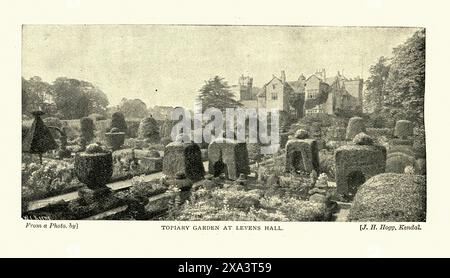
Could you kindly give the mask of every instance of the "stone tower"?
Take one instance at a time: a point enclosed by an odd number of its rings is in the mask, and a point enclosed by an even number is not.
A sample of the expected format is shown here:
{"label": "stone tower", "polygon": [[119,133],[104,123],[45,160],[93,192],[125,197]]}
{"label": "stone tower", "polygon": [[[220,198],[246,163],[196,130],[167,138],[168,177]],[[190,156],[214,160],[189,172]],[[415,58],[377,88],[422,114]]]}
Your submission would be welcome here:
{"label": "stone tower", "polygon": [[240,100],[252,100],[252,88],[253,78],[252,78],[248,76],[241,75],[241,76],[239,79],[239,86]]}

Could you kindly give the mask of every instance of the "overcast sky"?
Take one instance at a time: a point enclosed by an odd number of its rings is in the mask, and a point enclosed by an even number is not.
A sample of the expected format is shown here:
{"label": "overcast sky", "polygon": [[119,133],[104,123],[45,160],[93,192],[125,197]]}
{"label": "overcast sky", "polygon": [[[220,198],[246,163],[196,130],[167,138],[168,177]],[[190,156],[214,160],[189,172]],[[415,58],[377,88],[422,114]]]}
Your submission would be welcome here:
{"label": "overcast sky", "polygon": [[410,28],[309,27],[193,26],[133,25],[55,25],[51,26],[39,25],[25,25],[23,30],[22,75],[27,79],[33,76],[39,76],[49,83],[62,76],[90,81],[106,93],[112,105],[117,104],[123,98],[141,98],[148,106],[163,105],[193,107],[195,98],[204,81],[216,75],[222,76],[232,85],[237,83],[238,78],[242,73],[254,77],[254,86],[260,87],[271,79],[272,74],[279,76],[281,70],[286,70],[287,81],[296,80],[301,73],[307,77],[317,69],[325,68],[328,76],[334,76],[338,70],[343,70],[346,77],[368,76],[369,67],[381,56],[391,56],[392,48],[402,43],[418,29]]}

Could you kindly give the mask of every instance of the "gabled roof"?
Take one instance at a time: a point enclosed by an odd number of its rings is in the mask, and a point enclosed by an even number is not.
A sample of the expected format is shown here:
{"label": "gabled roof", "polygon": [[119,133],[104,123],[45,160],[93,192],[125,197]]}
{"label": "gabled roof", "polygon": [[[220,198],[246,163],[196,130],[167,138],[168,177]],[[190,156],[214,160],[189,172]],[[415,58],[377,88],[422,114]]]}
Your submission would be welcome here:
{"label": "gabled roof", "polygon": [[265,87],[269,84],[274,80],[276,80],[280,82],[281,83],[283,83],[282,80],[275,76],[273,76],[273,78],[262,87]]}
{"label": "gabled roof", "polygon": [[321,78],[314,74],[310,75],[306,80],[306,82],[313,77],[314,77],[322,81],[322,78]]}
{"label": "gabled roof", "polygon": [[285,82],[293,89],[294,92],[298,93],[302,93],[302,89],[304,86],[303,82],[299,81],[287,81],[289,82]]}

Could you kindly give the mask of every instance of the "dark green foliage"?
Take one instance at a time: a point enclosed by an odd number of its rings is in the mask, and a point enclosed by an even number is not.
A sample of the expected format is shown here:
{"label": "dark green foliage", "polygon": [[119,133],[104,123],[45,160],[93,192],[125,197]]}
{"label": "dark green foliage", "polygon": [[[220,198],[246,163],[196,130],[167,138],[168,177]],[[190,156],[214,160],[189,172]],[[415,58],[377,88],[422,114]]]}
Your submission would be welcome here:
{"label": "dark green foliage", "polygon": [[22,140],[25,138],[28,133],[30,128],[26,126],[22,125]]}
{"label": "dark green foliage", "polygon": [[[59,129],[60,129],[63,127],[63,123],[62,122],[59,118],[53,117],[48,117],[44,119],[43,120],[43,121],[47,127],[55,127]],[[59,138],[60,137],[60,133],[57,130],[50,128],[50,132],[51,132],[53,137],[55,138]]]}
{"label": "dark green foliage", "polygon": [[112,154],[109,152],[105,153],[99,152],[93,153],[80,153],[75,156],[75,164],[74,162],[75,173],[78,179],[81,182],[85,184],[91,189],[95,189],[100,188],[104,186],[108,183],[112,176],[113,172],[113,163]]}
{"label": "dark green foliage", "polygon": [[50,104],[46,101],[49,96],[53,96],[54,92],[53,88],[49,83],[45,82],[38,76],[34,76],[27,80],[22,77],[22,114],[30,114],[34,111],[39,110],[43,111],[45,114],[49,115],[54,112]]}
{"label": "dark green foliage", "polygon": [[205,82],[205,85],[199,90],[200,94],[199,93],[198,99],[202,104],[202,112],[209,108],[216,108],[224,112],[226,108],[234,108],[242,106],[238,101],[234,100],[234,94],[230,90],[228,83],[222,77],[216,76]]}
{"label": "dark green foliage", "polygon": [[393,57],[389,59],[381,57],[377,64],[371,67],[371,75],[366,83],[367,87],[365,98],[365,102],[374,112],[377,115],[385,120],[385,127],[394,127],[396,120],[406,119],[414,122],[420,126],[424,124],[424,103],[425,81],[425,29],[416,32],[416,33],[403,44],[393,49]]}
{"label": "dark green foliage", "polygon": [[323,149],[319,153],[319,172],[327,174],[327,176],[333,180],[335,179],[335,163],[334,152]]}
{"label": "dark green foliage", "polygon": [[424,176],[387,173],[375,176],[368,180],[361,186],[356,195],[349,214],[348,219],[352,221],[364,222],[368,221],[377,222],[422,222],[426,220],[426,180]]}
{"label": "dark green foliage", "polygon": [[91,142],[94,138],[94,134],[95,126],[94,122],[91,118],[85,117],[84,117],[80,119],[80,126],[81,136],[85,141],[87,143]]}
{"label": "dark green foliage", "polygon": [[156,143],[160,141],[159,134],[159,127],[157,121],[151,116],[142,120],[139,127],[138,133],[138,137],[142,139],[147,139],[154,143]]}
{"label": "dark green foliage", "polygon": [[346,139],[349,140],[353,140],[354,137],[358,134],[366,131],[365,129],[365,125],[364,120],[360,117],[353,117],[349,120],[346,133]]}
{"label": "dark green foliage", "polygon": [[304,105],[304,109],[311,109],[317,106],[318,105],[325,103],[327,101],[329,92],[326,90],[320,90],[319,94],[317,94],[316,98],[309,98],[305,100]]}
{"label": "dark green foliage", "polygon": [[389,59],[383,56],[379,58],[376,64],[370,67],[370,75],[366,82],[366,90],[364,96],[364,103],[367,108],[371,111],[377,112],[373,116],[374,123],[374,127],[383,127],[383,122],[382,117],[378,116],[378,112],[382,109],[383,103],[383,98],[385,93],[384,89],[389,75],[390,63]]}
{"label": "dark green foliage", "polygon": [[31,127],[23,141],[22,150],[24,152],[35,154],[41,154],[47,152],[47,151],[56,149],[58,146],[55,141],[50,131],[41,118],[44,112],[38,111],[32,113],[35,118],[31,126]]}
{"label": "dark green foliage", "polygon": [[354,144],[359,145],[373,145],[374,142],[372,138],[368,135],[362,132],[361,132],[354,137],[353,142]]}
{"label": "dark green foliage", "polygon": [[408,166],[415,166],[416,162],[413,156],[410,156],[404,153],[397,152],[395,153],[391,153],[387,156],[386,165],[386,173],[399,173],[401,174],[405,172],[405,168]]}
{"label": "dark green foliage", "polygon": [[51,86],[54,93],[54,101],[58,111],[61,115],[63,119],[78,119],[89,115],[95,113],[103,114],[104,113],[109,102],[106,95],[98,88],[89,82],[75,79],[71,79],[64,77],[58,77]]}
{"label": "dark green foliage", "polygon": [[146,117],[148,113],[146,104],[141,100],[139,99],[129,99],[123,98],[119,106],[119,110],[128,118],[135,118],[140,119]]}
{"label": "dark green foliage", "polygon": [[121,132],[127,132],[127,123],[126,123],[124,114],[120,112],[116,112],[112,114],[111,123],[110,129],[114,128],[118,128]]}
{"label": "dark green foliage", "polygon": [[140,120],[128,120],[130,119],[126,120],[127,129],[126,132],[127,137],[132,138],[136,138],[138,137],[138,133],[140,122]]}

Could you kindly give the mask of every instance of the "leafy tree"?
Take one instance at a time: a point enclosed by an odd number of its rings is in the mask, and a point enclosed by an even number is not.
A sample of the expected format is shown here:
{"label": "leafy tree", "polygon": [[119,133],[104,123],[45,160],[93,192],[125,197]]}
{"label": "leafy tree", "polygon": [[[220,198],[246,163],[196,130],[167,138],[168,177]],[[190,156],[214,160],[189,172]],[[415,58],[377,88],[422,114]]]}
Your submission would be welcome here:
{"label": "leafy tree", "polygon": [[119,106],[119,110],[128,118],[145,118],[147,115],[147,106],[142,100],[138,99],[129,99],[123,98]]}
{"label": "leafy tree", "polygon": [[394,126],[396,120],[405,119],[416,122],[419,126],[423,126],[424,116],[425,66],[425,29],[416,32],[416,33],[403,44],[393,49],[393,56],[390,60],[382,56],[375,65],[370,68],[371,75],[366,83],[367,86],[365,94],[365,105],[375,113],[370,116],[375,118],[382,117],[388,127]]}
{"label": "leafy tree", "polygon": [[382,109],[383,103],[383,99],[385,95],[385,87],[387,79],[388,79],[390,66],[389,61],[386,57],[383,56],[379,58],[376,64],[370,67],[370,76],[366,82],[366,90],[364,95],[364,99],[365,105],[368,111],[373,112],[378,112]]}
{"label": "leafy tree", "polygon": [[46,114],[52,114],[51,107],[53,103],[53,90],[52,86],[48,83],[43,81],[39,76],[35,76],[27,80],[22,77],[22,110],[24,114],[28,114],[36,110],[42,110]]}
{"label": "leafy tree", "polygon": [[303,116],[304,100],[305,102],[304,95],[305,94],[300,94],[293,92],[290,93],[289,101],[289,105],[293,108],[295,109],[296,116],[297,118],[301,118]]}
{"label": "leafy tree", "polygon": [[404,112],[407,119],[415,121],[419,123],[423,123],[424,102],[425,82],[425,28],[416,33],[403,44],[393,50],[394,57],[393,57],[389,72],[389,76],[386,83],[386,90],[389,92],[384,100],[384,106],[400,113]]}
{"label": "leafy tree", "polygon": [[203,86],[199,91],[200,93],[198,97],[202,104],[202,112],[209,108],[216,108],[224,112],[226,108],[233,108],[240,107],[243,105],[235,100],[234,95],[230,90],[228,83],[222,77],[216,76],[205,82]]}
{"label": "leafy tree", "polygon": [[104,114],[109,103],[106,95],[99,89],[90,83],[85,81],[74,79],[70,79],[65,77],[61,77],[56,79],[52,85],[54,93],[54,99],[59,112],[64,119],[77,119],[88,116],[89,114],[94,113]]}

